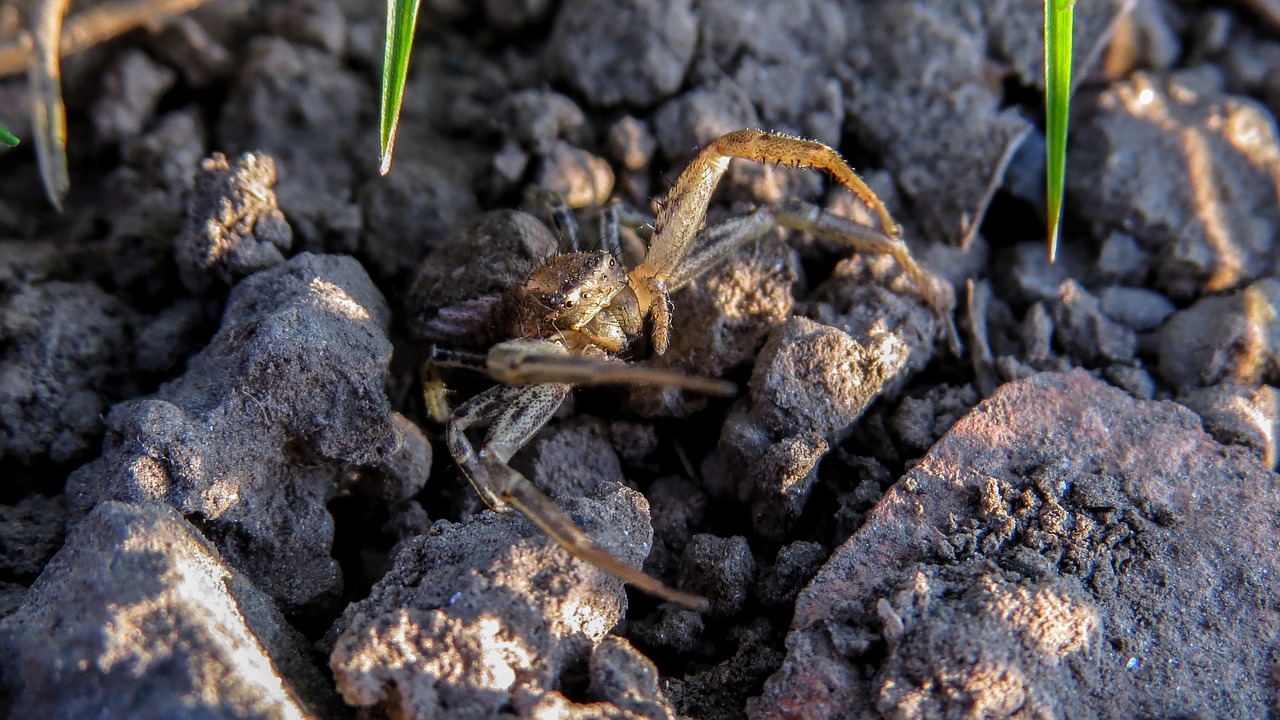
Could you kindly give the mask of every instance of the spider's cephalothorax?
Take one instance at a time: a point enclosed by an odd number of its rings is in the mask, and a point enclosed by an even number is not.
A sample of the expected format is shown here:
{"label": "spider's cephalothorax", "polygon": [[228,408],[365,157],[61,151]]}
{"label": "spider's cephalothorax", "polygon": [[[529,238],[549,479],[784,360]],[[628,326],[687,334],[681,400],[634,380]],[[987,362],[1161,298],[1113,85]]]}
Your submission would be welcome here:
{"label": "spider's cephalothorax", "polygon": [[641,332],[643,326],[634,295],[628,287],[628,277],[620,259],[606,251],[565,253],[554,256],[536,269],[522,286],[512,291],[503,301],[504,324],[512,338],[544,339],[557,342],[571,349],[584,349],[594,346],[606,352],[615,353],[624,349],[630,340]]}
{"label": "spider's cephalothorax", "polygon": [[[648,320],[653,351],[662,354],[668,346],[672,320],[671,293],[779,225],[844,243],[855,251],[892,255],[948,329],[955,299],[950,285],[917,264],[900,237],[901,231],[877,196],[831,148],[821,143],[758,130],[740,130],[723,135],[706,147],[681,174],[661,206],[644,260],[630,270],[623,264],[616,213],[609,207],[602,215],[599,251],[585,252],[579,248],[572,213],[563,207],[554,209],[553,222],[561,229],[561,252],[540,263],[520,286],[510,289],[500,303],[500,324],[507,336],[474,362],[501,383],[475,396],[451,413],[446,431],[451,455],[487,504],[497,511],[519,510],[570,552],[653,594],[690,607],[706,607],[702,599],[672,589],[598,548],[554,503],[509,464],[509,459],[545,425],[575,385],[645,383],[681,387],[703,392],[732,392],[732,384],[622,361],[615,357],[643,334]],[[746,215],[703,228],[710,197],[732,157],[825,170],[858,196],[878,218],[879,229],[858,225],[805,202],[772,202]],[[471,326],[458,320],[483,316],[469,305],[454,311],[440,310],[440,327]],[[489,426],[478,452],[467,434],[472,427]],[[511,226],[523,238],[533,237],[518,222]],[[437,363],[462,354],[434,353]],[[428,392],[439,383],[423,383]]]}

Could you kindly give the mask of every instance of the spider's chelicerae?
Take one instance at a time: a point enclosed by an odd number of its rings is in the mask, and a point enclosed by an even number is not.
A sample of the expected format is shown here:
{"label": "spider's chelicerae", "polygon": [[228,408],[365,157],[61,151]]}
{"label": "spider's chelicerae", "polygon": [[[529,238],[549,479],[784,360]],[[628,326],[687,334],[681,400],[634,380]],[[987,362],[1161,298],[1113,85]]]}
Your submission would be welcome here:
{"label": "spider's chelicerae", "polygon": [[[580,251],[571,213],[562,207],[557,214],[561,230],[560,251],[539,264],[523,283],[483,309],[486,322],[498,322],[501,338],[483,357],[435,349],[428,363],[478,366],[501,384],[478,394],[448,415],[447,436],[450,453],[485,502],[497,512],[519,510],[570,553],[656,596],[690,607],[705,606],[701,598],[672,589],[602,550],[541,491],[508,464],[510,459],[542,428],[576,385],[643,383],[674,386],[710,393],[732,393],[732,384],[621,361],[618,357],[648,329],[653,351],[660,354],[668,348],[673,316],[670,293],[728,258],[737,249],[779,225],[845,243],[854,251],[891,254],[924,298],[949,327],[954,298],[950,285],[917,264],[901,239],[901,231],[879,198],[832,149],[822,143],[758,130],[738,130],[722,136],[705,148],[681,174],[660,207],[644,261],[630,269],[624,264],[616,216],[606,208],[598,251]],[[702,228],[712,192],[734,158],[825,170],[856,195],[877,216],[879,230],[829,214],[808,202],[788,201],[766,204],[749,214]],[[479,314],[475,306],[440,310],[439,323]],[[478,451],[467,436],[468,429],[489,426]]]}

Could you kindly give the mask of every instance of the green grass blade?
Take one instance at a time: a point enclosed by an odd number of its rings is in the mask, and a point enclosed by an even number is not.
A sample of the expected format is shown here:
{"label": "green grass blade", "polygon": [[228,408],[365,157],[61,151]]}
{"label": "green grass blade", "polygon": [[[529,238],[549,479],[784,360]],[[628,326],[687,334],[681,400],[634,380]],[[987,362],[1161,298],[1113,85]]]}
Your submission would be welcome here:
{"label": "green grass blade", "polygon": [[379,172],[384,175],[389,172],[399,121],[419,5],[419,0],[387,0],[387,19],[381,92],[380,115],[380,139],[381,151]]}
{"label": "green grass blade", "polygon": [[1056,258],[1060,228],[1065,179],[1065,163],[1071,89],[1073,16],[1075,0],[1045,0],[1045,53],[1047,160],[1046,173],[1049,257],[1052,262]]}
{"label": "green grass blade", "polygon": [[21,140],[12,134],[2,125],[0,125],[0,145],[3,145],[7,147],[14,147],[18,145]]}

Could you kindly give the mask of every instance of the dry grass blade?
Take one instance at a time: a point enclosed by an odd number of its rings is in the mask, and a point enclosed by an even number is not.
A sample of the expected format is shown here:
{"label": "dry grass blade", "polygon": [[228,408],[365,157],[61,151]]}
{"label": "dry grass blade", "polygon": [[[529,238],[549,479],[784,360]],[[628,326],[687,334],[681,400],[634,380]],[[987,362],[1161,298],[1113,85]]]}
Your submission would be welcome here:
{"label": "dry grass blade", "polygon": [[31,95],[32,129],[41,176],[50,202],[60,211],[69,187],[66,153],[66,120],[60,80],[60,58],[113,38],[139,27],[155,24],[167,18],[195,8],[208,0],[130,0],[92,7],[63,22],[70,0],[36,0],[32,10],[30,30],[0,44],[0,79],[27,71]]}
{"label": "dry grass blade", "polygon": [[[154,25],[172,16],[184,13],[204,4],[208,0],[122,0],[85,9],[70,18],[62,25],[58,47],[59,56],[70,55],[140,27]],[[25,34],[0,44],[0,78],[16,75],[26,71],[32,47],[31,37]],[[42,0],[39,5],[51,4]]]}
{"label": "dry grass blade", "polygon": [[64,16],[69,0],[39,0],[34,7],[31,27],[32,51],[28,74],[31,97],[32,129],[41,175],[49,201],[60,211],[69,187],[66,153],[66,132],[65,111],[61,91],[58,46]]}

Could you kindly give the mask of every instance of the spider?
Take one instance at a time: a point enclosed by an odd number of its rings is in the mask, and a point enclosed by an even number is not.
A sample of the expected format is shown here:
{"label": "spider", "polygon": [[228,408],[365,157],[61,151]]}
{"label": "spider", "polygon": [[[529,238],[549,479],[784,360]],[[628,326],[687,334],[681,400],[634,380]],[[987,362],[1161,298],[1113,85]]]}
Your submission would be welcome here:
{"label": "spider", "polygon": [[[575,386],[635,383],[673,386],[713,394],[733,394],[733,384],[623,361],[619,357],[647,333],[654,353],[662,354],[669,345],[673,313],[669,294],[728,258],[735,250],[780,225],[846,243],[854,250],[891,255],[948,328],[955,300],[950,285],[917,264],[901,239],[901,230],[879,198],[833,149],[823,143],[750,128],[727,133],[703,149],[677,179],[658,212],[644,261],[629,270],[623,260],[616,210],[610,205],[602,214],[599,250],[585,251],[579,247],[576,224],[568,207],[552,205],[552,221],[561,230],[558,251],[538,264],[519,285],[485,303],[442,308],[435,321],[437,337],[486,324],[503,338],[482,355],[434,348],[423,372],[428,407],[443,415],[445,407],[436,365],[463,366],[485,372],[500,383],[478,394],[448,414],[446,435],[449,452],[484,502],[497,512],[520,511],[568,552],[657,597],[693,609],[706,608],[704,599],[671,588],[599,548],[551,499],[508,464],[511,458],[546,424]],[[712,193],[733,158],[825,170],[857,196],[877,216],[879,230],[835,216],[799,200],[770,203],[750,213],[701,229]],[[489,427],[478,450],[468,437],[469,429]],[[518,221],[511,228],[527,234]]]}

